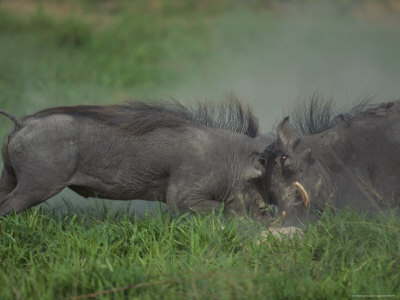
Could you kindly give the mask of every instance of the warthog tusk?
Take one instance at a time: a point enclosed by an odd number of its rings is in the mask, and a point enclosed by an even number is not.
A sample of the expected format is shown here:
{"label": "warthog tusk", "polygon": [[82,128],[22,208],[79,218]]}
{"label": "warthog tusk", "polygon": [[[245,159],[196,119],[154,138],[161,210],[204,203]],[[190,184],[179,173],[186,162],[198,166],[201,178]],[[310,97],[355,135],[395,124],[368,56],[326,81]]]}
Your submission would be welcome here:
{"label": "warthog tusk", "polygon": [[308,208],[310,204],[310,199],[306,190],[303,185],[296,181],[294,183],[293,181],[293,186],[294,186],[299,190],[301,194],[303,199],[303,203],[306,208]]}

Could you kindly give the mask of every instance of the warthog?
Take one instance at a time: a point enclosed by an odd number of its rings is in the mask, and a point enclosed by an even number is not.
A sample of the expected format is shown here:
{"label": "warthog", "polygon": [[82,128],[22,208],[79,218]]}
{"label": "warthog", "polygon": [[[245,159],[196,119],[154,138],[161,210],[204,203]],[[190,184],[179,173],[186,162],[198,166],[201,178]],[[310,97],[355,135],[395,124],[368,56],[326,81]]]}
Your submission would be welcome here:
{"label": "warthog", "polygon": [[201,104],[196,108],[186,107],[176,102],[165,104],[153,102],[135,102],[123,105],[59,107],[46,109],[18,120],[6,112],[0,111],[14,121],[15,126],[5,139],[2,148],[4,166],[0,183],[0,217],[13,211],[20,212],[53,196],[68,187],[82,196],[124,200],[133,199],[156,200],[165,202],[173,214],[190,211],[207,212],[220,209],[223,202],[226,212],[242,214],[251,212],[255,218],[265,219],[261,208],[264,200],[259,184],[265,170],[260,152],[264,149],[256,137],[258,129],[257,122],[249,107],[245,107],[236,99],[232,99],[218,108],[210,104]]}
{"label": "warthog", "polygon": [[359,212],[374,214],[400,205],[400,101],[385,103],[366,109],[367,103],[363,109],[353,110],[351,114],[339,115],[335,118],[330,115],[331,103],[322,103],[314,99],[306,110],[305,117],[298,128],[308,128],[313,132],[320,132],[301,137],[286,117],[280,124],[277,129],[278,140],[265,150],[265,154],[267,158],[266,187],[269,201],[279,207],[281,215],[285,216],[283,225],[295,225],[301,222],[313,220],[317,217],[313,212],[322,211],[329,205],[339,209],[347,206]]}

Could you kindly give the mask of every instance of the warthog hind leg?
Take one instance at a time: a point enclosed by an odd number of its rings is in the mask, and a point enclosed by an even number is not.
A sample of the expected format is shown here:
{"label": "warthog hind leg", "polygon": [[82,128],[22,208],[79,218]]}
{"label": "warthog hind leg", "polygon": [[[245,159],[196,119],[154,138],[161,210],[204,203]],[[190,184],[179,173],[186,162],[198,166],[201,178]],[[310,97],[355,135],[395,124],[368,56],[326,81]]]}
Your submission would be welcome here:
{"label": "warthog hind leg", "polygon": [[[15,176],[14,176],[8,172],[7,171],[6,169],[3,169],[0,180],[0,199],[2,198],[14,190],[17,182]],[[0,208],[1,206],[1,200],[0,202]]]}
{"label": "warthog hind leg", "polygon": [[5,195],[0,198],[0,217],[8,214],[14,211],[18,213],[28,208],[38,204],[48,199],[61,191],[65,187],[58,185],[58,186],[46,184],[41,183],[40,186],[37,181],[32,181],[20,180],[14,190]]}

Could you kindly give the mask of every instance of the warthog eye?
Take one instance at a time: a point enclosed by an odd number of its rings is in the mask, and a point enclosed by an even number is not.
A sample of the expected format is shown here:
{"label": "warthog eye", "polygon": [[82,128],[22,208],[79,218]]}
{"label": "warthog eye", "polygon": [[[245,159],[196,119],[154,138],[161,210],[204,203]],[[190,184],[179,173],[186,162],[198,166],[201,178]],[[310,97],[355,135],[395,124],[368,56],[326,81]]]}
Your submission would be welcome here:
{"label": "warthog eye", "polygon": [[283,154],[280,158],[280,161],[283,168],[284,164],[288,157],[286,154]]}

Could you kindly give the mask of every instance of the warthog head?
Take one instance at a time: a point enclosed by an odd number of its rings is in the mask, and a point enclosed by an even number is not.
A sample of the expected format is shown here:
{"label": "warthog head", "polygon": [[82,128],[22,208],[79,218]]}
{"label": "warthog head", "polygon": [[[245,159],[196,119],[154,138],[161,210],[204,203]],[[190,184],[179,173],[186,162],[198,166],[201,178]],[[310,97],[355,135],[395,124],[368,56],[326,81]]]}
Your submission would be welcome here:
{"label": "warthog head", "polygon": [[267,168],[267,178],[266,187],[269,200],[272,204],[278,206],[279,214],[285,225],[291,225],[296,224],[300,221],[314,218],[310,212],[316,209],[320,209],[333,194],[333,187],[329,175],[314,155],[305,138],[301,138],[293,126],[289,123],[289,119],[285,118],[279,125],[277,130],[278,138],[274,145],[266,149],[266,154],[268,159]]}

